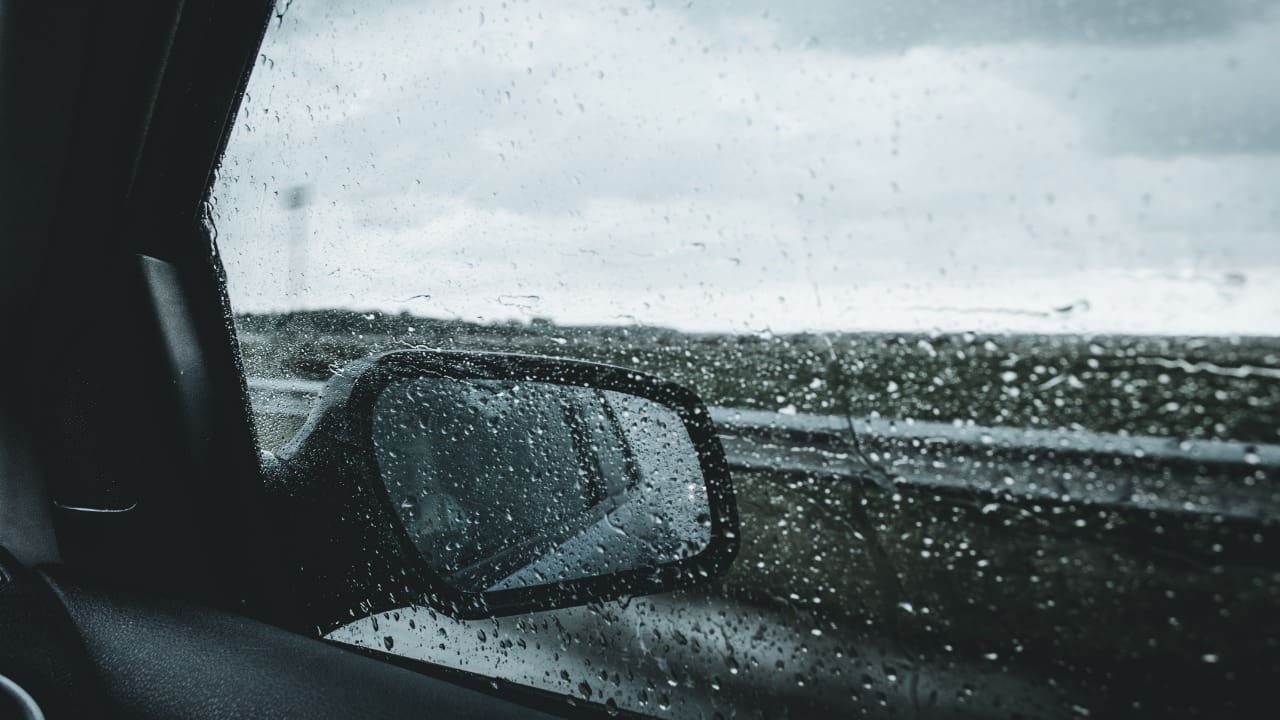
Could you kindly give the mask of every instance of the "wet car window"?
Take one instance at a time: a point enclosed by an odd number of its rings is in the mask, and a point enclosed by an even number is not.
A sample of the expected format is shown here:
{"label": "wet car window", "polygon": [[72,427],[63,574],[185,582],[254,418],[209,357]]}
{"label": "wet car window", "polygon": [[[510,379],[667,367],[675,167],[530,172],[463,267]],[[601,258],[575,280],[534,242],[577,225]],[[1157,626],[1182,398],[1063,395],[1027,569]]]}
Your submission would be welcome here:
{"label": "wet car window", "polygon": [[[1253,707],[1280,668],[1280,542],[1273,524],[1280,511],[1280,87],[1280,3],[1265,1],[932,2],[714,1],[365,3],[279,2],[213,188],[209,215],[226,269],[260,441],[268,451],[289,438],[336,367],[375,351],[409,347],[492,350],[581,358],[645,370],[694,388],[711,408],[738,490],[743,549],[727,575],[700,589],[497,620],[457,622],[420,607],[358,620],[330,637],[563,694],[577,702],[668,717],[759,716],[964,710],[1070,717],[1126,712],[1161,716]],[[439,497],[412,512],[449,516]]]}

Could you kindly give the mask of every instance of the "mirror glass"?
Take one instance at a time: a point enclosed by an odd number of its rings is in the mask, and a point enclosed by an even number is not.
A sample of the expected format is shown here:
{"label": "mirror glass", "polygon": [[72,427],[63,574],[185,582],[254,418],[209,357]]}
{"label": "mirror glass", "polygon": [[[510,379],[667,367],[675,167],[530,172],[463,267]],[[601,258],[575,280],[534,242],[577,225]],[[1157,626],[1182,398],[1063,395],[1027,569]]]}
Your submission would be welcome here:
{"label": "mirror glass", "polygon": [[697,452],[679,414],[658,402],[620,392],[544,382],[422,377],[392,381],[373,406],[372,431],[378,470],[403,523],[428,565],[461,591],[476,592],[512,589],[656,566],[699,554],[711,541],[710,505]]}

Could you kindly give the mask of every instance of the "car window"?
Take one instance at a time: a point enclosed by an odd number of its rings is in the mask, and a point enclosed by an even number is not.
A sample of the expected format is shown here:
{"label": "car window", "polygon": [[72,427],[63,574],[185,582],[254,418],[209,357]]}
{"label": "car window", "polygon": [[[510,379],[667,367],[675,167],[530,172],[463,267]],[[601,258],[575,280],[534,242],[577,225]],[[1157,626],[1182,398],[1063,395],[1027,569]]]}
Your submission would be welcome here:
{"label": "car window", "polygon": [[[278,4],[209,200],[262,445],[270,451],[293,435],[323,383],[342,364],[376,351],[409,347],[491,350],[582,358],[643,370],[694,388],[711,407],[738,493],[743,548],[728,575],[701,589],[496,620],[454,621],[420,607],[357,620],[329,637],[559,693],[577,702],[670,717],[807,715],[929,708],[1081,716],[1116,707],[1159,715],[1202,710],[1209,697],[1240,706],[1278,670],[1276,517],[1280,508],[1280,193],[1280,2],[937,2],[709,1],[371,3],[335,0]],[[436,497],[403,499],[422,530],[461,511]]]}

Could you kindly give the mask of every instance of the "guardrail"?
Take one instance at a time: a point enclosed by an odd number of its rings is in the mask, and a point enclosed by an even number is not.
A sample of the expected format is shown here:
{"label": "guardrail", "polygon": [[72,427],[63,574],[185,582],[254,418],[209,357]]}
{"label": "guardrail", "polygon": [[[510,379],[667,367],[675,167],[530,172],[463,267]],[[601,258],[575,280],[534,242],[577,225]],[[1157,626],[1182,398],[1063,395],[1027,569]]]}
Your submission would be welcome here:
{"label": "guardrail", "polygon": [[[1044,430],[866,418],[781,413],[712,406],[710,413],[718,428],[731,469],[741,472],[764,472],[873,483],[887,490],[900,485],[923,490],[1029,501],[1063,502],[1167,512],[1218,515],[1231,519],[1261,521],[1280,516],[1280,491],[1276,471],[1280,466],[1280,446],[1216,441],[1194,441],[1079,431]],[[292,379],[249,378],[250,393],[256,415],[278,417],[296,429],[323,388],[323,382]]]}

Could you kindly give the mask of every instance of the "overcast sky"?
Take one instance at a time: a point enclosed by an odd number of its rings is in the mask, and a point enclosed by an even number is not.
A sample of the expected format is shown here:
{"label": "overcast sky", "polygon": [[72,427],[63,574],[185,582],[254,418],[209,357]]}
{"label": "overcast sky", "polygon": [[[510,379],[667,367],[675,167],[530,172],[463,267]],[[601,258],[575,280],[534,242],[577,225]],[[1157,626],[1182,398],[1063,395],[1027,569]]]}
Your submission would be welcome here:
{"label": "overcast sky", "polygon": [[[565,324],[638,322],[696,330],[974,330],[1275,334],[1280,327],[1280,2],[1257,0],[978,0],[638,1],[630,2],[296,2],[267,36],[215,189],[215,221],[235,307],[242,311],[337,307],[481,320],[546,317]],[[286,199],[296,186],[308,187],[305,206],[292,209]],[[305,247],[305,266],[290,270],[290,243]]]}

